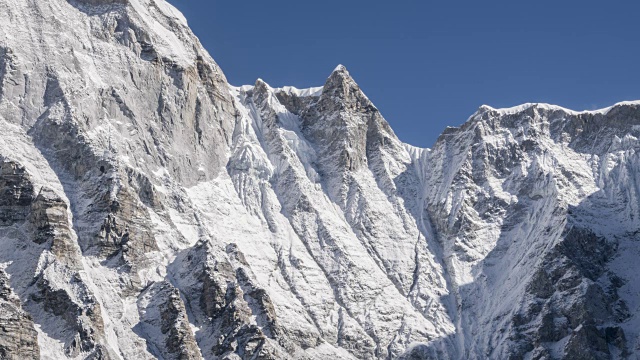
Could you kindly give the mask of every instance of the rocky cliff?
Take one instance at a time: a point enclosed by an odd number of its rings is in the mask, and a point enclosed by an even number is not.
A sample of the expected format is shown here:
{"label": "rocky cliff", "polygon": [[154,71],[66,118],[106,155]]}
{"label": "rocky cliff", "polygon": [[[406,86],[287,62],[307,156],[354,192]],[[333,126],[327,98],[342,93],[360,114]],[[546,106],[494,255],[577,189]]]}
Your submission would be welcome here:
{"label": "rocky cliff", "polygon": [[528,104],[508,109],[481,108],[460,127],[446,129],[431,150],[403,144],[343,66],[336,68],[322,87],[310,89],[272,88],[260,79],[253,86],[233,87],[190,30],[181,14],[164,0],[0,0],[0,327],[0,359],[489,359],[625,359],[640,355],[639,281],[636,276],[640,242],[640,102],[622,103],[599,111],[577,112],[546,104]]}

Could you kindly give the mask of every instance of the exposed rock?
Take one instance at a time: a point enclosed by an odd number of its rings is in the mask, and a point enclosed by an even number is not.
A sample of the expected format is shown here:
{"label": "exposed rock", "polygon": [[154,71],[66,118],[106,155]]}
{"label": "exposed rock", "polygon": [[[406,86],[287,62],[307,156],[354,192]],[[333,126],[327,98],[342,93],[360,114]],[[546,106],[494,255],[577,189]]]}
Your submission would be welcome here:
{"label": "exposed rock", "polygon": [[482,359],[630,359],[639,351],[640,333],[637,309],[640,201],[640,103],[631,101],[598,111],[576,112],[546,104],[528,104],[508,109],[481,108],[462,126],[445,130],[431,150],[403,144],[345,68],[340,65],[319,89],[272,88],[260,79],[254,86],[232,87],[188,27],[182,15],[164,0],[66,0],[32,1],[0,0],[0,22],[10,36],[0,40],[0,313],[0,357],[99,359]]}
{"label": "exposed rock", "polygon": [[12,161],[4,160],[0,156],[0,226],[9,226],[26,219],[30,211],[29,207],[34,195],[34,190],[32,185],[24,168],[17,163]]}
{"label": "exposed rock", "polygon": [[195,323],[205,331],[197,337],[201,345],[210,335],[213,340],[213,347],[204,349],[203,356],[208,357],[232,358],[236,355],[240,358],[273,359],[283,358],[286,351],[295,352],[295,346],[290,342],[294,341],[281,333],[277,320],[275,310],[267,292],[263,289],[257,288],[254,282],[255,276],[250,272],[249,267],[241,251],[233,244],[228,246],[226,252],[231,259],[212,260],[211,255],[212,249],[205,242],[195,247],[188,256],[191,262],[182,264],[185,275],[190,274],[191,280],[184,288],[186,298],[191,305]]}
{"label": "exposed rock", "polygon": [[156,356],[166,359],[178,359],[182,360],[202,358],[187,316],[186,310],[179,291],[168,282],[153,283],[142,293],[138,304],[144,332],[149,343],[153,344]]}
{"label": "exposed rock", "polygon": [[0,358],[9,360],[28,359],[40,359],[40,351],[38,345],[37,333],[34,327],[31,317],[22,309],[20,299],[11,291],[6,273],[0,269]]}
{"label": "exposed rock", "polygon": [[512,339],[518,344],[511,353],[511,357],[518,358],[535,349],[551,351],[549,345],[563,340],[568,341],[565,353],[567,358],[584,358],[586,353],[594,359],[611,358],[609,346],[617,347],[620,353],[627,353],[624,332],[620,329],[609,331],[616,336],[607,336],[603,328],[607,323],[623,321],[624,317],[619,316],[626,311],[620,308],[615,287],[610,295],[606,293],[601,284],[594,282],[603,274],[605,265],[614,253],[615,245],[583,228],[571,227],[563,236],[562,241],[546,257],[543,264],[533,277],[528,286],[528,292],[538,299],[532,303],[524,316],[517,315],[513,321],[517,330]]}
{"label": "exposed rock", "polygon": [[[103,345],[104,337],[104,325],[100,306],[89,292],[79,276],[75,275],[70,281],[71,285],[75,285],[79,289],[70,294],[67,290],[56,288],[47,277],[46,272],[37,279],[36,285],[39,291],[31,296],[31,300],[40,305],[47,312],[64,320],[73,337],[66,345],[65,352],[69,357],[76,357],[83,353],[92,354],[102,359],[111,359]],[[71,298],[79,295],[78,299]]]}
{"label": "exposed rock", "polygon": [[74,242],[68,214],[68,204],[62,199],[52,190],[43,186],[31,204],[30,217],[29,221],[35,227],[34,236],[34,241],[39,244],[48,243],[51,251],[57,258],[72,267],[76,266],[80,260],[77,246]]}

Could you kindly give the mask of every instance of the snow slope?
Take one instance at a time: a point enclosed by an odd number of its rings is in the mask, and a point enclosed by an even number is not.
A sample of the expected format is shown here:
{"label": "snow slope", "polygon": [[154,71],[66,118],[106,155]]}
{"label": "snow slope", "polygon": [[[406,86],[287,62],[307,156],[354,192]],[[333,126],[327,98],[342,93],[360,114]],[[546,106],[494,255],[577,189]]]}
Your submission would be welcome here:
{"label": "snow slope", "polygon": [[0,226],[0,357],[10,359],[328,359],[611,359],[632,358],[640,352],[639,301],[636,259],[640,252],[639,175],[640,102],[625,102],[597,111],[576,112],[548,104],[527,104],[506,110],[482,106],[462,126],[445,130],[431,150],[403,144],[343,66],[337,66],[321,88],[272,88],[260,79],[253,85],[233,87],[190,30],[183,16],[165,0],[0,0]]}

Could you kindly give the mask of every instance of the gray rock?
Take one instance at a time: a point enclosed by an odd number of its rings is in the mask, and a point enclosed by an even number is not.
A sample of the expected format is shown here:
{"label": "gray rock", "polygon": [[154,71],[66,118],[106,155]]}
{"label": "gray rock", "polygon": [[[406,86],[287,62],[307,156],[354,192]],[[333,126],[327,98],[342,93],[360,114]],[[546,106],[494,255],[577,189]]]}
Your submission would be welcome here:
{"label": "gray rock", "polygon": [[147,341],[153,345],[155,355],[167,359],[178,359],[182,360],[202,358],[187,316],[185,306],[180,296],[180,291],[167,282],[153,283],[141,295],[139,302],[140,316]]}
{"label": "gray rock", "polygon": [[20,2],[0,0],[0,22],[11,35],[0,42],[0,225],[0,357],[111,359],[125,358],[148,359],[474,359],[633,358],[640,340],[634,304],[639,227],[640,105],[635,101],[592,112],[576,112],[545,104],[527,104],[511,109],[481,108],[463,125],[445,130],[431,150],[403,144],[344,67],[337,67],[321,89],[274,89],[260,79],[254,86],[232,87],[174,8],[163,0],[60,0]]}
{"label": "gray rock", "polygon": [[28,359],[40,359],[40,350],[38,346],[38,342],[37,333],[30,315],[22,309],[20,299],[13,292],[9,286],[9,282],[5,272],[0,270],[0,358],[9,360]]}
{"label": "gray rock", "polygon": [[29,213],[29,209],[34,193],[33,187],[24,168],[15,162],[4,160],[0,157],[0,189],[2,192],[0,196],[0,226],[9,226],[26,219]]}

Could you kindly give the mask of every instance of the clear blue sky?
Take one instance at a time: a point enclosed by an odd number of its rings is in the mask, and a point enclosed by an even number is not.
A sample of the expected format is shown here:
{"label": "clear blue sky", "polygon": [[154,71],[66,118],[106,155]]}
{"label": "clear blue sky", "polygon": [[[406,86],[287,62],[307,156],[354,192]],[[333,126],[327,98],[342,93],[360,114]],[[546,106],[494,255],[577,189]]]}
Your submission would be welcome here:
{"label": "clear blue sky", "polygon": [[547,102],[578,110],[604,107],[620,101],[640,99],[640,1],[437,1],[325,0],[321,1],[287,0],[262,1],[169,0],[185,14],[191,27],[234,85],[253,84],[258,77],[275,87],[289,85],[300,87],[321,86],[337,64],[344,64],[368,96],[381,111],[402,141],[429,148],[445,127],[461,125],[482,103],[497,107],[507,107],[526,102]]}

